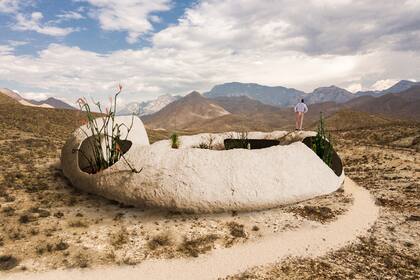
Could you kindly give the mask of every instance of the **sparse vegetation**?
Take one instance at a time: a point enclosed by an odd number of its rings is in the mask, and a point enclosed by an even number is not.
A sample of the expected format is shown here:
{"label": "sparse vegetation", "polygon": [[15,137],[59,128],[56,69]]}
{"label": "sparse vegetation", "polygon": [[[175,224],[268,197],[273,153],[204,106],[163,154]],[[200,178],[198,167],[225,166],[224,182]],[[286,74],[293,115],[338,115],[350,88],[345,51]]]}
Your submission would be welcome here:
{"label": "sparse vegetation", "polygon": [[235,238],[246,238],[247,236],[247,234],[244,228],[244,225],[233,221],[227,224],[228,227],[231,235]]}
{"label": "sparse vegetation", "polygon": [[167,232],[153,236],[150,241],[149,239],[148,246],[151,250],[155,250],[160,247],[163,247],[168,246],[173,244],[172,238],[170,234]]}
{"label": "sparse vegetation", "polygon": [[[0,136],[0,160],[8,164],[0,164],[0,250],[5,255],[12,255],[10,261],[16,265],[7,271],[15,272],[24,268],[22,264],[30,271],[106,265],[120,263],[139,263],[146,258],[163,258],[189,256],[205,253],[202,249],[226,246],[224,242],[231,239],[236,243],[247,242],[245,238],[234,238],[226,224],[226,219],[218,218],[210,222],[207,216],[167,213],[153,214],[153,220],[147,210],[121,208],[119,204],[76,190],[67,182],[58,166],[54,163],[58,158],[62,147],[69,134],[80,125],[80,120],[85,118],[84,113],[70,110],[57,110],[25,107],[18,104],[5,104],[0,104],[0,130],[4,132]],[[334,137],[334,146],[344,163],[346,175],[370,191],[382,203],[380,218],[370,233],[374,238],[368,238],[324,257],[312,259],[292,259],[277,265],[248,272],[248,279],[343,279],[347,278],[362,279],[416,279],[418,272],[418,202],[419,184],[417,175],[420,170],[419,163],[418,142],[412,140],[420,135],[420,129],[417,123],[398,123],[371,126],[364,117],[367,127],[335,131],[330,130]],[[233,217],[227,217],[243,225],[245,230],[249,229],[248,238],[252,239],[269,231],[274,233],[276,220],[264,219],[247,221],[240,212]],[[192,250],[180,250],[184,240],[151,251],[148,245],[149,237],[168,230],[172,230],[176,227],[176,235],[189,236],[194,233],[184,245]],[[335,208],[328,204],[332,201],[348,199],[340,192],[326,198],[319,198],[298,205],[327,206],[335,213],[340,208],[346,208],[348,203],[341,203]],[[109,237],[119,231],[122,225],[126,227],[130,242],[121,251],[114,250]],[[152,141],[168,139],[169,133],[158,133],[147,131]],[[51,253],[45,248],[41,259],[36,252],[36,246],[50,243]],[[22,224],[18,221],[21,215],[35,215],[36,221]],[[40,214],[33,211],[34,206],[52,213],[49,217],[42,218]],[[71,227],[68,222],[80,219],[86,227]],[[220,237],[207,245],[205,240],[208,234],[216,234]],[[70,246],[66,250],[55,251],[60,240]],[[283,227],[291,229],[296,225],[278,224],[279,230]],[[117,213],[126,213],[122,219],[113,220]],[[89,248],[90,244],[105,244],[93,250]],[[261,229],[255,232],[252,226],[256,224]],[[298,215],[300,220],[309,218]],[[76,213],[81,213],[84,217],[77,217]],[[123,251],[129,257],[120,256]],[[283,213],[284,209],[278,209],[279,213]],[[336,123],[341,124],[342,120],[338,119]]]}
{"label": "sparse vegetation", "polygon": [[[134,116],[133,114],[130,127],[123,123],[119,124],[115,122],[115,117],[117,110],[117,99],[122,90],[122,86],[119,84],[119,89],[111,101],[110,107],[103,111],[100,102],[94,102],[100,113],[100,116],[102,123],[97,121],[95,114],[92,113],[89,103],[85,98],[78,98],[78,103],[81,111],[85,111],[87,119],[84,123],[90,132],[89,133],[83,129],[79,130],[84,133],[89,140],[88,143],[90,152],[83,149],[75,149],[74,152],[79,152],[89,164],[89,168],[87,171],[90,173],[96,173],[113,165],[121,159],[123,159],[132,172],[138,173],[142,170],[136,170],[127,160],[124,156],[124,143],[126,142],[133,125]],[[123,139],[122,132],[125,128],[125,136]]]}
{"label": "sparse vegetation", "polygon": [[321,111],[320,116],[320,118],[317,129],[317,133],[312,143],[312,149],[327,165],[331,167],[332,165],[333,147],[331,134],[327,133],[325,128],[323,116]]}
{"label": "sparse vegetation", "polygon": [[115,233],[111,235],[110,240],[111,245],[113,246],[117,249],[119,249],[125,244],[129,241],[129,235],[126,228],[125,227],[121,227],[120,230]]}
{"label": "sparse vegetation", "polygon": [[174,149],[178,149],[180,145],[180,141],[179,136],[175,131],[174,133],[172,133],[170,137],[171,143],[171,147]]}
{"label": "sparse vegetation", "polygon": [[219,236],[215,234],[210,234],[202,236],[188,238],[184,238],[183,242],[180,245],[178,249],[181,252],[189,256],[194,257],[198,257],[200,253],[201,254],[205,253],[213,249],[214,243],[218,238],[219,240]]}
{"label": "sparse vegetation", "polygon": [[212,150],[216,148],[214,144],[215,138],[216,137],[211,134],[209,134],[206,138],[205,140],[200,143],[199,144],[197,148],[204,149],[208,149]]}

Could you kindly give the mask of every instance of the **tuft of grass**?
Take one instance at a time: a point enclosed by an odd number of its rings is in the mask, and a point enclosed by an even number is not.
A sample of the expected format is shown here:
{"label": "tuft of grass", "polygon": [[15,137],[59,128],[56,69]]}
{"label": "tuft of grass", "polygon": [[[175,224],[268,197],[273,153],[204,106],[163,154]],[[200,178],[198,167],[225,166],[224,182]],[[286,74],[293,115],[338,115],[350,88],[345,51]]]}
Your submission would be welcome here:
{"label": "tuft of grass", "polygon": [[76,220],[72,220],[68,222],[68,226],[70,227],[81,228],[87,228],[88,226],[86,222],[80,219],[74,219]]}
{"label": "tuft of grass", "polygon": [[169,233],[165,232],[166,233],[162,233],[155,236],[150,240],[149,240],[147,244],[150,250],[155,250],[160,247],[162,247],[169,246],[173,244],[173,241]]}
{"label": "tuft of grass", "polygon": [[193,238],[184,238],[183,242],[182,242],[177,250],[189,256],[193,257],[197,257],[200,255],[198,254],[203,254],[213,249],[214,243],[218,238],[219,240],[219,236],[215,234],[210,234],[202,236]]}
{"label": "tuft of grass", "polygon": [[244,228],[244,225],[242,224],[240,224],[234,221],[227,223],[227,225],[228,227],[231,235],[235,238],[246,238],[247,236],[247,234]]}
{"label": "tuft of grass", "polygon": [[121,248],[121,247],[129,241],[129,235],[127,230],[125,227],[121,227],[119,231],[115,233],[110,236],[110,241],[111,245],[117,249]]}

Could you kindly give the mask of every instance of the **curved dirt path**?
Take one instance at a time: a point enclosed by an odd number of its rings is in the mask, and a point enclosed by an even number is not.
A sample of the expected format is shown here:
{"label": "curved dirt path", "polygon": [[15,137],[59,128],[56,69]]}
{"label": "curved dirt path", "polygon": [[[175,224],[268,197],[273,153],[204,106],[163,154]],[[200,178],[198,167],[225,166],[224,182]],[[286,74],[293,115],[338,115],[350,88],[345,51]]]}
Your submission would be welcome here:
{"label": "curved dirt path", "polygon": [[195,258],[187,258],[163,260],[148,260],[136,266],[100,267],[92,269],[85,269],[63,270],[38,273],[25,273],[7,274],[4,279],[13,280],[17,279],[28,280],[56,280],[67,279],[71,280],[86,279],[99,279],[103,280],[114,279],[215,279],[242,272],[251,267],[273,263],[289,256],[312,257],[323,255],[329,251],[338,249],[357,239],[357,236],[364,235],[378,217],[379,210],[368,191],[358,186],[347,177],[344,183],[344,190],[352,195],[354,199],[353,204],[347,212],[331,223],[315,227],[301,228],[295,231],[285,232],[234,247],[215,250],[208,254]]}

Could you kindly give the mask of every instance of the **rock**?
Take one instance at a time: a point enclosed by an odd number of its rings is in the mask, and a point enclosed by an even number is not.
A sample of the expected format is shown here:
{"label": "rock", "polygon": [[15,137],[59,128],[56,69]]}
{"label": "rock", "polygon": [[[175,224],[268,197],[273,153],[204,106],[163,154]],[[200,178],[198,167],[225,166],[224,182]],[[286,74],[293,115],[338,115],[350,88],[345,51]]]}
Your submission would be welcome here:
{"label": "rock", "polygon": [[416,222],[420,221],[420,216],[418,215],[411,215],[405,220],[410,221],[418,221]]}
{"label": "rock", "polygon": [[9,270],[17,266],[19,262],[18,261],[16,258],[11,255],[1,255],[0,258],[0,270]]}
{"label": "rock", "polygon": [[[137,170],[143,169],[140,173],[132,173],[126,162],[121,160],[107,169],[95,174],[90,174],[82,171],[78,163],[78,155],[72,152],[80,146],[86,138],[85,134],[76,132],[66,143],[62,151],[62,160],[63,172],[73,185],[87,192],[101,195],[128,205],[157,207],[175,211],[198,212],[244,211],[270,208],[311,198],[333,192],[340,187],[344,179],[344,173],[339,177],[309,148],[301,142],[296,142],[289,145],[272,147],[258,150],[237,149],[216,151],[192,148],[200,143],[203,139],[208,138],[210,134],[202,134],[180,137],[180,149],[172,149],[169,140],[159,141],[149,146],[147,141],[134,143],[125,155],[126,160]],[[271,133],[251,132],[247,136],[253,139],[262,139],[268,137],[279,138],[287,132],[276,131]],[[222,143],[230,133],[213,134],[215,143]],[[311,136],[313,132],[302,132]]]}

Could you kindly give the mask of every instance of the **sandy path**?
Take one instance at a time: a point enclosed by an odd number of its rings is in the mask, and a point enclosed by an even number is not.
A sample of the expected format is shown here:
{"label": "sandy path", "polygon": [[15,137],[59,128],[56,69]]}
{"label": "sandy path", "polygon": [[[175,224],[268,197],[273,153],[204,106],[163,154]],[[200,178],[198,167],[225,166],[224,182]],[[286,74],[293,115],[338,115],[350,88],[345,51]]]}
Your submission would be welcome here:
{"label": "sandy path", "polygon": [[112,279],[212,279],[238,273],[255,266],[276,262],[288,256],[299,256],[303,257],[323,255],[330,250],[335,250],[357,239],[357,236],[365,234],[378,217],[379,211],[368,191],[358,186],[347,177],[344,184],[344,190],[354,196],[354,203],[347,212],[336,221],[329,224],[313,227],[300,228],[295,231],[281,233],[253,242],[246,243],[235,247],[215,250],[210,253],[197,258],[162,260],[148,260],[136,266],[102,267],[82,270],[78,269],[25,274],[21,273],[5,275],[4,279],[12,280],[17,279],[46,280],[67,279],[71,280],[86,279],[99,279],[103,280]]}

